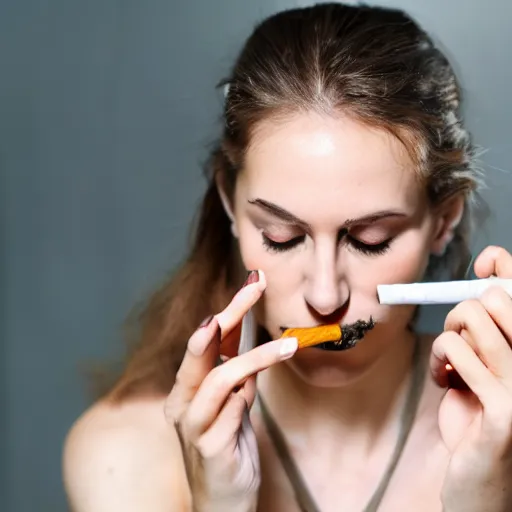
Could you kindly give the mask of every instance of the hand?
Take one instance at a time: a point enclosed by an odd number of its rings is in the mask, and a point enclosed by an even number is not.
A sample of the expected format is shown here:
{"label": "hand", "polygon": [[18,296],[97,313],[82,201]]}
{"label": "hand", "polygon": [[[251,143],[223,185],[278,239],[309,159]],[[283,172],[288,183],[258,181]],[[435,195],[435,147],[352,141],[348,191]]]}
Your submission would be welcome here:
{"label": "hand", "polygon": [[[443,399],[439,413],[439,425],[442,437],[451,455],[442,493],[442,500],[445,512],[506,512],[512,509],[512,300],[501,288],[490,288],[479,300],[468,300],[457,305],[446,317],[444,333],[435,340],[432,348],[431,369],[434,377],[440,385],[447,386],[448,380],[445,366],[448,362],[467,385],[467,390],[449,389]],[[486,278],[492,275],[504,278],[512,278],[512,256],[500,247],[488,247],[479,256],[474,266],[477,277]]]}
{"label": "hand", "polygon": [[249,410],[255,399],[255,375],[268,367],[292,356],[297,348],[297,341],[293,339],[282,339],[263,344],[242,355],[233,357],[219,366],[215,366],[221,354],[221,344],[232,342],[233,333],[238,333],[243,315],[257,302],[265,288],[264,274],[260,272],[251,276],[259,276],[259,280],[243,287],[224,310],[196,331],[189,340],[186,353],[177,374],[176,381],[166,401],[165,412],[167,421],[174,425],[180,439],[193,505],[194,512],[235,510],[243,512],[256,509],[260,480],[260,470],[257,441],[249,419]]}

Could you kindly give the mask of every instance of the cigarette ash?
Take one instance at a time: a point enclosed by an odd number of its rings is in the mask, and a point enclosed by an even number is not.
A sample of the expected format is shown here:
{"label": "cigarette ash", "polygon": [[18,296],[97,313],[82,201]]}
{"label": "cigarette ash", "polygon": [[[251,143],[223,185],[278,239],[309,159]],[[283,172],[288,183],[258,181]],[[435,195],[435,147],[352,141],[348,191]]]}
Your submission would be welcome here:
{"label": "cigarette ash", "polygon": [[351,324],[346,324],[342,326],[342,336],[341,340],[332,342],[326,342],[316,345],[316,347],[325,350],[340,351],[352,348],[364,337],[366,333],[375,327],[375,321],[370,317],[369,321],[363,320],[359,320]]}

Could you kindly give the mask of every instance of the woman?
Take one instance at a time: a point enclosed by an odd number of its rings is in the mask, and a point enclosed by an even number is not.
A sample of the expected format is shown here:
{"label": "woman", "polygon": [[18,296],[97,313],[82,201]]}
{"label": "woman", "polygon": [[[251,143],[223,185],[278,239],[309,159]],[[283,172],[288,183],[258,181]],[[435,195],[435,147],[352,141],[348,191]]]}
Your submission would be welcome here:
{"label": "woman", "polygon": [[[259,25],[248,40],[227,81],[224,133],[208,164],[210,183],[203,203],[192,252],[178,274],[153,297],[143,318],[141,340],[114,389],[80,418],[68,436],[64,457],[65,482],[72,508],[77,512],[128,511],[381,511],[503,512],[512,510],[512,303],[502,290],[492,289],[479,300],[462,302],[449,313],[440,336],[417,335],[414,330],[415,307],[380,305],[376,293],[377,284],[415,282],[446,268],[452,277],[460,277],[468,267],[468,237],[478,185],[471,142],[460,116],[460,92],[450,64],[421,29],[401,11],[325,4],[276,14]],[[367,322],[368,332],[352,349],[340,351],[334,343],[298,350],[295,338],[280,339],[284,328]],[[474,261],[476,276],[512,277],[512,257],[503,249],[490,246]],[[241,321],[250,309],[259,327],[257,347],[238,355]]]}

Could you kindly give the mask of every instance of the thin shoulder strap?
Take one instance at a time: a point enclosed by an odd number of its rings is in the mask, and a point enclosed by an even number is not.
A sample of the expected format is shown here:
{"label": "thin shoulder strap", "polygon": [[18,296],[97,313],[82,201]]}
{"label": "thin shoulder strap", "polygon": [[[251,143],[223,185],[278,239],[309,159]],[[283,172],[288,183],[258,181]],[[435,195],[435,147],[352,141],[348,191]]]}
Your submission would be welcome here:
{"label": "thin shoulder strap", "polygon": [[363,512],[377,512],[379,506],[382,500],[399,461],[413,426],[417,411],[424,387],[425,377],[428,365],[422,360],[422,347],[420,335],[416,335],[412,363],[412,373],[409,393],[403,408],[401,418],[401,426],[396,446],[388,466],[379,485]]}
{"label": "thin shoulder strap", "polygon": [[302,512],[320,512],[314,501],[298,468],[294,462],[288,449],[286,441],[280,429],[269,412],[265,403],[260,394],[258,394],[257,398],[259,402],[262,416],[264,422],[268,433],[282,465],[292,486],[298,504]]}
{"label": "thin shoulder strap", "polygon": [[[403,410],[401,420],[401,426],[395,449],[381,481],[363,512],[376,512],[380,504],[403,451],[413,425],[422,392],[426,370],[426,365],[422,364],[421,351],[421,343],[416,335],[412,364],[412,377],[408,395]],[[301,473],[293,460],[282,432],[274,420],[260,394],[256,396],[259,402],[263,420],[270,438],[294,491],[299,508],[304,512],[321,512],[311,495]]]}

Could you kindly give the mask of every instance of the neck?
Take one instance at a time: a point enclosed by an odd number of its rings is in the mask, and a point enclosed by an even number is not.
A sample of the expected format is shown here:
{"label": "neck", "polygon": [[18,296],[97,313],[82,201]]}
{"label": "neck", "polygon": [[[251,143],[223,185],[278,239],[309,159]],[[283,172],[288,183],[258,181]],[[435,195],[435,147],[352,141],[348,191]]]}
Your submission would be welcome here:
{"label": "neck", "polygon": [[385,352],[363,375],[337,388],[322,388],[311,385],[286,363],[271,368],[259,377],[258,387],[276,421],[287,436],[320,450],[322,445],[332,448],[338,445],[357,447],[359,451],[370,452],[381,441],[395,435],[399,427],[401,415],[410,386],[412,357],[415,342],[413,333],[408,332],[388,343],[380,343],[373,340],[367,340],[373,345],[386,346]]}

